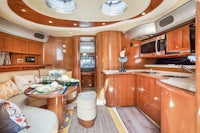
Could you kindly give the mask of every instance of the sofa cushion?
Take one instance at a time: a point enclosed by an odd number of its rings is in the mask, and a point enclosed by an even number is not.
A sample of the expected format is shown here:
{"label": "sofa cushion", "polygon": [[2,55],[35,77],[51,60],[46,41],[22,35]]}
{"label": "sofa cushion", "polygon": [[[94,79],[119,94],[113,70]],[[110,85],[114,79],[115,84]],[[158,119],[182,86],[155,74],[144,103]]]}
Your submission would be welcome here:
{"label": "sofa cushion", "polygon": [[14,80],[17,86],[21,92],[19,93],[23,93],[25,90],[26,89],[29,87],[31,87],[29,86],[35,83],[35,78],[34,74],[28,74],[26,75],[14,75]]}
{"label": "sofa cushion", "polygon": [[26,122],[25,116],[24,115],[21,111],[18,106],[13,103],[7,101],[1,100],[0,101],[0,117],[1,115],[0,120],[0,132],[13,133],[18,132],[27,127]]}
{"label": "sofa cushion", "polygon": [[31,128],[25,129],[19,132],[20,133],[57,133],[58,131],[58,121],[57,117],[55,113],[49,110],[44,109],[35,107],[28,106],[24,106],[22,109],[22,110],[25,115],[27,119],[27,124],[31,126],[29,127]]}
{"label": "sofa cushion", "polygon": [[8,99],[18,94],[18,89],[14,82],[10,80],[6,82],[0,84],[0,98],[3,99],[7,100]]}

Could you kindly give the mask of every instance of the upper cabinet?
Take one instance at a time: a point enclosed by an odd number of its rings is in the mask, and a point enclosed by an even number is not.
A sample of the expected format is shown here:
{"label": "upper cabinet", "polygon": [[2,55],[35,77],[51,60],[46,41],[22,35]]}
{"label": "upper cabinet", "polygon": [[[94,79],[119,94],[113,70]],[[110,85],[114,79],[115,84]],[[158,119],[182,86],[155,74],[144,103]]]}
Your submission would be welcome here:
{"label": "upper cabinet", "polygon": [[167,52],[179,52],[184,51],[189,52],[190,50],[190,30],[189,25],[185,25],[187,26],[184,26],[180,28],[173,30],[167,33]]}
{"label": "upper cabinet", "polygon": [[0,51],[10,52],[15,53],[30,54],[37,55],[41,55],[43,50],[43,46],[41,42],[32,41],[27,39],[16,37],[8,34],[2,33],[0,31]]}
{"label": "upper cabinet", "polygon": [[27,42],[28,44],[28,53],[32,54],[36,54],[41,55],[43,50],[43,45],[39,42],[29,41]]}

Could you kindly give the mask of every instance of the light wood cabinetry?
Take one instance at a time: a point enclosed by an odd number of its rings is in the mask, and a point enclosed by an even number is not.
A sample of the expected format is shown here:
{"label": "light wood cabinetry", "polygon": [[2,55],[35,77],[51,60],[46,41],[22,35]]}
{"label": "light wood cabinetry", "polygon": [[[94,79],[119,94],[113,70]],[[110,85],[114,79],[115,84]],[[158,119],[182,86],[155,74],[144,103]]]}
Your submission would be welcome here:
{"label": "light wood cabinetry", "polygon": [[160,93],[160,89],[157,85],[156,82],[159,77],[152,77],[148,75],[142,74],[143,75],[137,74],[136,83],[136,96],[135,94],[136,105],[146,114],[159,125],[160,125]]}
{"label": "light wood cabinetry", "polygon": [[195,130],[195,120],[196,108],[195,96],[192,92],[188,92],[172,86],[159,82],[158,81],[158,86],[160,86],[161,92],[161,111],[162,109],[161,116],[161,132],[164,133],[179,133],[177,132],[186,133],[196,133]]}
{"label": "light wood cabinetry", "polygon": [[105,91],[106,105],[109,106],[130,106],[135,105],[135,97],[134,99],[135,91],[135,75],[131,74],[109,74],[105,74],[105,81],[104,85]]}
{"label": "light wood cabinetry", "polygon": [[40,55],[42,54],[43,46],[41,42],[32,41],[27,39],[22,38],[14,36],[0,32],[0,51],[10,52],[14,53],[29,54],[36,55]]}
{"label": "light wood cabinetry", "polygon": [[184,51],[188,51],[189,53],[190,47],[190,38],[189,29],[189,25],[185,25],[187,26],[184,26],[180,28],[170,31],[167,34],[167,52],[171,52]]}
{"label": "light wood cabinetry", "polygon": [[41,55],[43,51],[43,45],[41,43],[37,42],[30,41],[26,43],[28,43],[28,53],[32,54],[36,54]]}
{"label": "light wood cabinetry", "polygon": [[81,81],[82,89],[92,87],[94,87],[94,72],[81,72]]}

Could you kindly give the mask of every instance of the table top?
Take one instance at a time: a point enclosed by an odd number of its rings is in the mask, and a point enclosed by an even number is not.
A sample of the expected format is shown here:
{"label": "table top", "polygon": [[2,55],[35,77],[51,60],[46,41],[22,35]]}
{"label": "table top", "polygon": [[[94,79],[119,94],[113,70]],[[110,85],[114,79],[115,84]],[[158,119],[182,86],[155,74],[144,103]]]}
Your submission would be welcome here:
{"label": "table top", "polygon": [[38,98],[53,98],[62,96],[66,96],[72,93],[72,92],[77,90],[78,85],[74,85],[76,86],[68,86],[65,92],[64,88],[65,90],[65,87],[62,89],[57,90],[50,92],[41,93],[37,92],[36,91],[34,88],[29,88],[24,91],[24,94],[31,97]]}

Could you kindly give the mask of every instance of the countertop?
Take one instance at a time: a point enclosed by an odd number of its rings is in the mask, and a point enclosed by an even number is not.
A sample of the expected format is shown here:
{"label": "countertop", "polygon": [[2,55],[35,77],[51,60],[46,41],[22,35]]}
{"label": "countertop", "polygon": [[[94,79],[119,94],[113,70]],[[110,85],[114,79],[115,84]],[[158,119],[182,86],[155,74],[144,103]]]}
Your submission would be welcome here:
{"label": "countertop", "polygon": [[139,69],[135,69],[133,70],[126,70],[126,72],[119,72],[119,70],[103,70],[102,72],[105,74],[133,74],[138,73],[149,74],[155,76],[159,76],[164,77],[166,78],[159,80],[162,82],[179,88],[182,89],[192,92],[194,92],[196,91],[195,80],[195,76],[194,74],[179,72],[162,71],[157,70]]}

